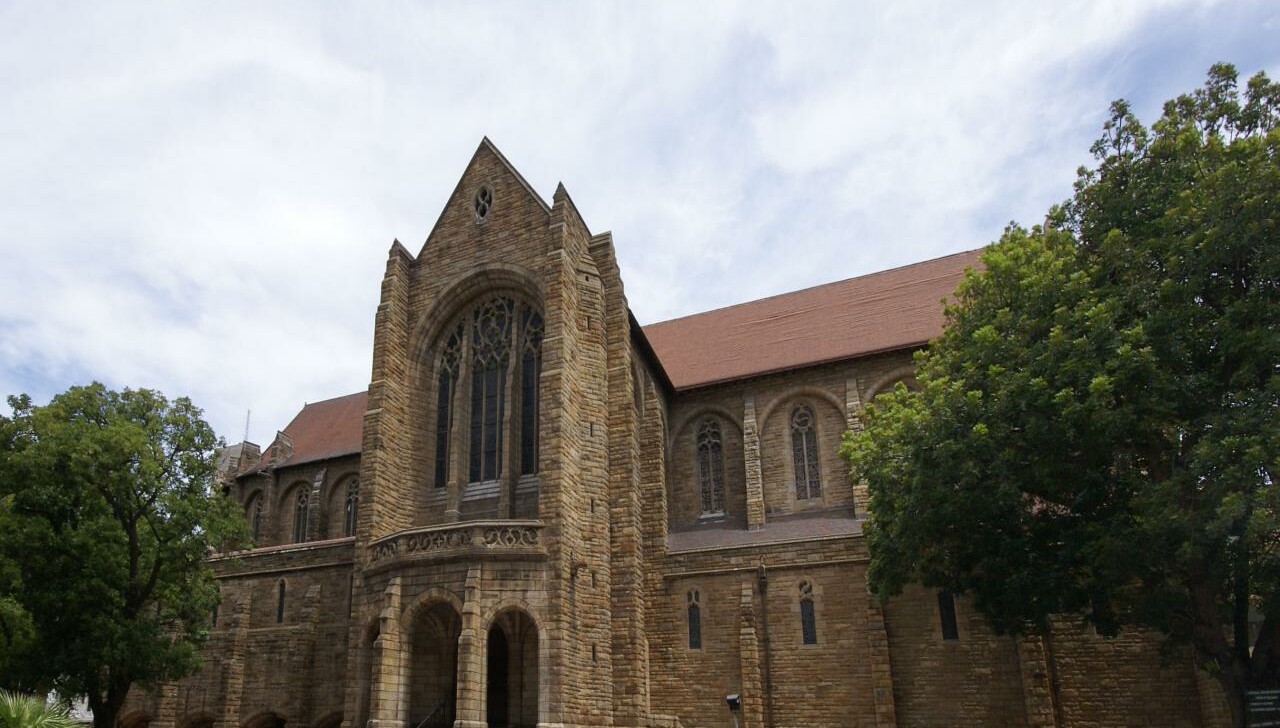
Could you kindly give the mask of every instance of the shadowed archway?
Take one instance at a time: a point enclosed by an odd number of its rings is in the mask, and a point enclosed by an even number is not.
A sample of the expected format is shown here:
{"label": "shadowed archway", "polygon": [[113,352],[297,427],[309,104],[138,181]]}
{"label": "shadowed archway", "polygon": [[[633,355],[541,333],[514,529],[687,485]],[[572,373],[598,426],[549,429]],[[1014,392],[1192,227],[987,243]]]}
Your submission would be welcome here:
{"label": "shadowed archway", "polygon": [[518,609],[502,611],[492,622],[487,639],[487,682],[486,715],[489,728],[533,728],[537,725],[539,705],[539,681],[538,634],[536,624],[526,613]]}
{"label": "shadowed archway", "polygon": [[461,618],[453,606],[444,602],[437,602],[414,615],[410,640],[409,726],[427,728],[445,728],[453,725],[456,711],[458,641],[461,630]]}

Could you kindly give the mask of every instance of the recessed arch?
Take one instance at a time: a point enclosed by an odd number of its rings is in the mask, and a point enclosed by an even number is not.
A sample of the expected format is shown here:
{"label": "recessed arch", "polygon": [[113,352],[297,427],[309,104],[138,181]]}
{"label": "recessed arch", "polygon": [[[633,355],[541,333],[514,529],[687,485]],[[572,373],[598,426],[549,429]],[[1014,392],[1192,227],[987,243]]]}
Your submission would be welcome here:
{"label": "recessed arch", "polygon": [[867,389],[866,394],[861,398],[864,404],[871,401],[876,396],[899,381],[907,381],[914,382],[916,377],[916,368],[912,365],[903,365],[881,376]]}
{"label": "recessed arch", "polygon": [[447,604],[460,614],[463,612],[463,602],[459,597],[449,590],[439,587],[429,587],[421,592],[407,605],[402,610],[399,618],[401,627],[407,629],[411,627],[414,620],[420,613],[431,608],[438,603],[443,603]]}
{"label": "recessed arch", "polygon": [[707,404],[698,407],[682,417],[670,431],[670,435],[667,442],[668,452],[673,451],[675,442],[683,434],[684,430],[702,418],[711,415],[717,416],[725,421],[737,431],[738,435],[742,438],[742,419],[740,415],[735,415],[727,409],[721,406],[712,404]]}
{"label": "recessed arch", "polygon": [[845,414],[845,403],[829,391],[818,387],[801,385],[788,389],[770,402],[758,416],[759,432],[765,432],[771,417],[780,410],[784,411],[788,409],[783,405],[789,405],[800,399],[813,399],[820,400],[831,405],[843,418]]}
{"label": "recessed arch", "polygon": [[[492,726],[541,724],[546,721],[546,706],[541,694],[545,669],[548,664],[548,640],[543,626],[527,603],[518,599],[509,599],[495,605],[486,615],[482,653],[484,657],[484,701],[486,722]],[[593,660],[597,653],[597,645],[581,645],[580,649],[590,649]]]}
{"label": "recessed arch", "polygon": [[215,721],[215,715],[202,711],[194,713],[188,715],[178,722],[179,728],[213,728]]}
{"label": "recessed arch", "polygon": [[138,709],[129,712],[118,719],[117,723],[120,728],[147,728],[154,719],[154,716],[142,709]]}
{"label": "recessed arch", "polygon": [[435,297],[434,302],[415,324],[410,336],[409,349],[412,354],[412,376],[416,381],[429,374],[430,352],[434,344],[454,321],[460,313],[472,307],[480,297],[509,292],[541,309],[544,299],[543,288],[538,277],[530,270],[522,266],[506,263],[488,263],[472,269],[444,287]]}
{"label": "recessed arch", "polygon": [[263,710],[253,715],[242,724],[241,728],[283,728],[287,722],[287,718],[282,714],[275,711],[267,710]]}

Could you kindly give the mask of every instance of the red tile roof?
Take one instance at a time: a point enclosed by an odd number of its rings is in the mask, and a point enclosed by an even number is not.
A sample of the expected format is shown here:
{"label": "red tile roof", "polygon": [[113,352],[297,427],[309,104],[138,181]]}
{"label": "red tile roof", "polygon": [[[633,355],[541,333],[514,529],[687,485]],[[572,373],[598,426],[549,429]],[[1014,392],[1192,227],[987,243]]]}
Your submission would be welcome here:
{"label": "red tile roof", "polygon": [[[677,391],[918,345],[942,333],[943,322],[942,300],[953,293],[966,268],[978,266],[981,250],[974,250],[881,272],[788,293],[643,327],[643,332]],[[283,432],[292,440],[293,455],[275,466],[282,468],[361,452],[363,416],[367,408],[367,391],[305,405]],[[264,449],[260,460],[240,472],[264,470],[270,463],[274,444]]]}
{"label": "red tile roof", "polygon": [[643,331],[677,391],[919,345],[940,334],[944,323],[942,300],[953,293],[966,268],[978,266],[981,250],[975,250],[645,326]]}
{"label": "red tile roof", "polygon": [[[307,404],[283,430],[292,442],[293,453],[285,461],[275,464],[278,468],[360,453],[362,445],[363,416],[367,408],[367,390],[319,402]],[[254,471],[265,469],[270,464],[275,443],[264,450],[258,462],[248,469]]]}

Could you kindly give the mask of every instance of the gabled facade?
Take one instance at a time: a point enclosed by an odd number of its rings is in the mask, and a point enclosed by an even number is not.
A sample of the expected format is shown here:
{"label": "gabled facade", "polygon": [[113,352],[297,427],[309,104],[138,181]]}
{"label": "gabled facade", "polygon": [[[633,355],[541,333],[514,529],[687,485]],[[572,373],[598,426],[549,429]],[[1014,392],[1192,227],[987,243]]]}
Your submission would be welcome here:
{"label": "gabled facade", "polygon": [[912,384],[911,353],[942,329],[941,299],[953,290],[976,251],[642,328],[631,317],[610,234],[592,234],[562,186],[547,204],[487,140],[481,144],[419,253],[391,245],[377,313],[368,391],[307,405],[264,451],[246,442],[225,453],[226,493],[241,502],[258,547],[212,560],[222,582],[222,602],[202,672],[154,695],[135,694],[123,723],[161,728],[406,728],[508,726],[732,726],[726,695],[738,695],[741,726],[1216,726],[1223,717],[1217,695],[1182,656],[1163,662],[1149,634],[1102,641],[1066,618],[1052,640],[1017,640],[992,634],[964,601],[918,589],[882,607],[866,590],[867,551],[861,528],[867,497],[835,452],[842,432],[859,427],[863,404],[900,380]]}

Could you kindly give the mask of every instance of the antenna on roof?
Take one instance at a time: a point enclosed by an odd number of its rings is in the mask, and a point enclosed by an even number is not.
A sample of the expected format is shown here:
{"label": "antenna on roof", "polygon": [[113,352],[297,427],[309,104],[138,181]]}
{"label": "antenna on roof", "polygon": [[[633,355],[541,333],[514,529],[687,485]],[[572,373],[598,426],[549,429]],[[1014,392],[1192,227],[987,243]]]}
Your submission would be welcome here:
{"label": "antenna on roof", "polygon": [[246,410],[246,418],[244,431],[244,435],[241,442],[247,442],[248,438],[250,425],[251,409]]}

